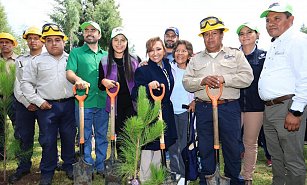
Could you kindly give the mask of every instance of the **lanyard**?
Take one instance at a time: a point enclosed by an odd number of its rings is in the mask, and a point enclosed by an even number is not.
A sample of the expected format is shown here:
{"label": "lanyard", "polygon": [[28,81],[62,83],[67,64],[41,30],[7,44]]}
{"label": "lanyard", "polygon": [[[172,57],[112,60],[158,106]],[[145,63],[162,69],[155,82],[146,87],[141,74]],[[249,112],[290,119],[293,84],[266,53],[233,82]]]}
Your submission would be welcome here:
{"label": "lanyard", "polygon": [[167,80],[168,84],[168,88],[170,91],[170,81],[168,73],[166,69],[164,68],[162,68],[162,70]]}

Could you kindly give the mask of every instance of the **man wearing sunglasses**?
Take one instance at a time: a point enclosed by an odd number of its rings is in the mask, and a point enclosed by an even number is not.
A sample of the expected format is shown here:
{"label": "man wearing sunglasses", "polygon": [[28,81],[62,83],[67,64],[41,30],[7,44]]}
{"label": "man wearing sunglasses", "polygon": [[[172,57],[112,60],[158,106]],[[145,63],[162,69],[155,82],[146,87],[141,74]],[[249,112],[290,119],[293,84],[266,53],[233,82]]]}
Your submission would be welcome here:
{"label": "man wearing sunglasses", "polygon": [[263,126],[266,138],[267,146],[272,158],[272,171],[273,175],[272,184],[275,185],[283,184],[290,185],[304,185],[306,176],[306,168],[304,156],[304,137],[306,126],[306,117],[307,113],[306,109],[307,101],[307,35],[300,32],[292,27],[294,19],[292,6],[284,2],[275,2],[259,16],[266,19],[266,28],[268,33],[272,38],[271,46],[267,53],[263,68],[258,83],[258,89],[261,99],[265,101],[264,120]]}
{"label": "man wearing sunglasses", "polygon": [[[15,61],[17,57],[13,50],[18,44],[15,38],[9,33],[2,32],[1,34],[0,32],[0,59],[5,61],[7,69],[10,66],[15,64]],[[1,112],[0,117],[0,161],[4,159],[3,157],[4,147],[3,149],[4,141],[4,118]],[[12,102],[9,106],[8,111],[8,115],[14,126],[15,124],[15,106],[14,108],[15,97],[12,95],[11,97],[13,101]],[[0,93],[0,98],[2,98],[2,96]]]}
{"label": "man wearing sunglasses", "polygon": [[15,63],[16,65],[16,78],[14,86],[14,94],[17,100],[15,104],[16,112],[16,121],[14,131],[15,131],[14,135],[16,139],[20,141],[21,152],[17,155],[18,161],[18,166],[15,173],[12,174],[9,178],[9,183],[14,183],[19,180],[24,176],[29,173],[32,165],[31,159],[33,152],[34,136],[36,115],[36,111],[38,107],[34,104],[29,102],[25,97],[22,92],[20,86],[20,82],[22,77],[23,71],[25,66],[29,64],[31,59],[41,54],[43,46],[43,42],[40,40],[42,33],[40,29],[36,27],[29,27],[23,34],[23,39],[25,39],[30,50],[29,54],[22,55],[17,58]]}
{"label": "man wearing sunglasses", "polygon": [[[98,87],[98,79],[99,75],[98,74],[100,61],[102,57],[107,55],[107,52],[103,51],[98,44],[98,41],[101,37],[101,31],[100,26],[95,22],[89,21],[84,23],[80,26],[82,30],[85,43],[83,46],[73,49],[70,53],[67,64],[66,71],[67,79],[73,84],[75,84],[79,92],[83,90],[88,86],[90,86],[88,96],[85,100],[84,105],[84,136],[85,140],[84,147],[84,158],[87,163],[92,164],[93,173],[95,169],[98,175],[104,175],[104,160],[106,159],[106,155],[108,144],[107,136],[108,124],[108,114],[105,109],[106,105],[106,91],[101,91]],[[92,139],[93,129],[94,127],[95,147],[96,160],[94,161],[91,154],[92,150]],[[77,123],[79,120],[79,109],[76,108],[76,112],[75,112]]]}
{"label": "man wearing sunglasses", "polygon": [[222,87],[222,92],[221,96],[217,102],[218,106],[219,135],[221,140],[225,166],[224,168],[225,176],[231,179],[230,185],[243,185],[245,180],[240,176],[241,166],[241,154],[243,146],[241,140],[241,115],[239,103],[240,88],[244,88],[249,86],[253,79],[253,74],[250,66],[243,53],[239,49],[223,46],[222,40],[225,32],[229,30],[219,18],[211,16],[204,19],[200,22],[200,32],[199,36],[203,38],[206,48],[205,50],[195,55],[190,61],[186,69],[186,72],[183,78],[183,84],[186,90],[190,92],[194,92],[196,99],[196,105],[195,109],[196,117],[196,125],[199,141],[198,143],[202,169],[200,175],[200,185],[206,185],[205,175],[213,175],[216,169],[216,163],[213,138],[214,138],[213,129],[212,103],[205,90],[205,86],[209,86],[211,94],[216,95]]}
{"label": "man wearing sunglasses", "polygon": [[65,41],[67,40],[67,36],[61,31],[57,25],[51,24],[45,24],[42,29],[42,35],[41,39],[45,41],[45,46],[48,51],[33,58],[27,66],[26,64],[21,82],[21,90],[30,103],[35,104],[38,108],[36,112],[39,128],[39,142],[42,148],[42,157],[40,165],[41,174],[40,181],[40,185],[47,185],[51,184],[57,164],[58,159],[57,142],[58,131],[60,133],[61,145],[61,157],[63,161],[62,167],[69,179],[73,179],[72,165],[74,161],[75,152],[74,148],[74,144],[76,132],[74,111],[75,109],[75,104],[72,89],[72,85],[66,78],[66,67],[68,56],[68,54],[64,52]]}

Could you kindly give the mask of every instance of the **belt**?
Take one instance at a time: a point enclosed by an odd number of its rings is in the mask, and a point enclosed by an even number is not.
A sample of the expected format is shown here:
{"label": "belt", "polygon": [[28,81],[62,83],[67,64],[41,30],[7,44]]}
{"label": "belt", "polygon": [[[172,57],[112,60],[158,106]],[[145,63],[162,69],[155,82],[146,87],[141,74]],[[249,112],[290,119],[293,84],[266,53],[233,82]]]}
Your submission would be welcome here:
{"label": "belt", "polygon": [[47,100],[45,101],[52,102],[57,102],[58,103],[67,102],[67,101],[75,99],[75,97],[69,97],[71,98],[66,98],[54,100]]}
{"label": "belt", "polygon": [[[217,100],[217,104],[222,104],[234,101],[237,99],[224,99],[222,100]],[[198,98],[196,98],[195,101],[198,102],[210,104],[212,104],[212,101],[205,101]]]}
{"label": "belt", "polygon": [[294,96],[294,94],[290,94],[288,95],[282,96],[272,100],[266,101],[265,100],[265,105],[267,106],[271,106],[277,104],[283,104],[283,101],[290,99]]}

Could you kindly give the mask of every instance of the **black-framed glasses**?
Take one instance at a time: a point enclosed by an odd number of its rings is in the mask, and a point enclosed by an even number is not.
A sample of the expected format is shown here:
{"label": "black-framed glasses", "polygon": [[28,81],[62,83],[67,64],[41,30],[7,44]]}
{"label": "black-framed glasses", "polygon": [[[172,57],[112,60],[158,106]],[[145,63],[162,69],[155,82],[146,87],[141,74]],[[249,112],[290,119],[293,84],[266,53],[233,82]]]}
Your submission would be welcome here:
{"label": "black-framed glasses", "polygon": [[58,25],[52,23],[48,23],[44,25],[43,25],[42,29],[42,33],[47,32],[51,29],[54,31],[58,31],[62,32],[62,31]]}
{"label": "black-framed glasses", "polygon": [[217,18],[212,16],[210,17],[204,18],[200,23],[200,28],[203,29],[209,24],[210,26],[214,26],[218,24],[220,24],[224,25],[224,23]]}

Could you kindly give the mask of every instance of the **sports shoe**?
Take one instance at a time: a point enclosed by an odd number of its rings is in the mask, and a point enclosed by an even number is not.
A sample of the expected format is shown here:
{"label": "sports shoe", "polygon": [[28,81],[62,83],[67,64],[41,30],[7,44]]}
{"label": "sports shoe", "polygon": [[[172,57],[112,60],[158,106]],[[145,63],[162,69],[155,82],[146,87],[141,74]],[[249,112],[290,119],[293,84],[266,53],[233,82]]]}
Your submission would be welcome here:
{"label": "sports shoe", "polygon": [[269,158],[266,162],[266,164],[269,168],[270,167],[272,166],[272,162]]}

